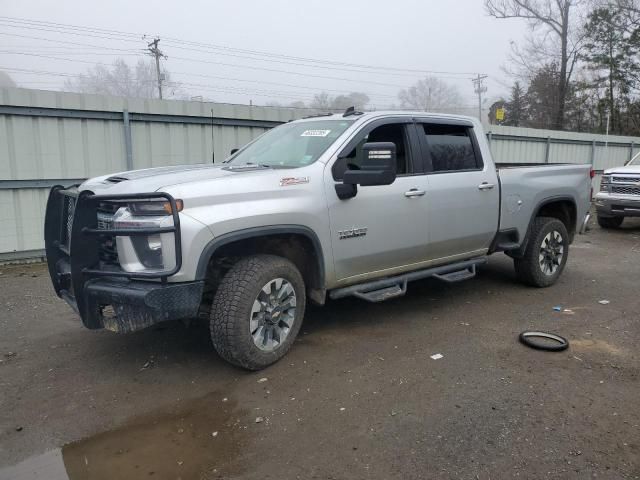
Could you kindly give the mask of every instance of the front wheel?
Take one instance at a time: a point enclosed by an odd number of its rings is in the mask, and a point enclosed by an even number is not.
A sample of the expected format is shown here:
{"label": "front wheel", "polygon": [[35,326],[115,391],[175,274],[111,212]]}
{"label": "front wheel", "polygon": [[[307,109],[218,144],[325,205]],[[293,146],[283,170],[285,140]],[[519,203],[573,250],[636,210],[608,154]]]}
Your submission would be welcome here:
{"label": "front wheel", "polygon": [[221,357],[233,364],[251,370],[259,370],[277,361],[285,355],[294,341],[301,327],[306,303],[304,280],[295,265],[285,258],[269,255],[256,255],[241,259],[226,274],[219,285],[211,308],[210,329],[213,345]]}
{"label": "front wheel", "polygon": [[565,225],[557,219],[548,217],[539,217],[534,219],[529,240],[523,258],[514,258],[514,264],[517,277],[522,282],[535,287],[547,287],[553,285],[557,280],[565,267],[569,251],[569,236]]}
{"label": "front wheel", "polygon": [[597,221],[600,227],[606,229],[614,229],[620,227],[624,219],[625,218],[620,216],[616,217],[603,217],[598,214]]}

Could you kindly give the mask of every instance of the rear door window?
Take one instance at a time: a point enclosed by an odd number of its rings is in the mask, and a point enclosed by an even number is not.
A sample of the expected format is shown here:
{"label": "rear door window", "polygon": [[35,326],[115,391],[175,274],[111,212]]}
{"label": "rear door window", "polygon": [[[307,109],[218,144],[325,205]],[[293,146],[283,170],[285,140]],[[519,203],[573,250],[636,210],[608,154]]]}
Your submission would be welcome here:
{"label": "rear door window", "polygon": [[433,172],[452,172],[474,170],[482,169],[482,162],[476,152],[471,132],[469,127],[458,125],[449,125],[422,123],[421,127],[424,134]]}

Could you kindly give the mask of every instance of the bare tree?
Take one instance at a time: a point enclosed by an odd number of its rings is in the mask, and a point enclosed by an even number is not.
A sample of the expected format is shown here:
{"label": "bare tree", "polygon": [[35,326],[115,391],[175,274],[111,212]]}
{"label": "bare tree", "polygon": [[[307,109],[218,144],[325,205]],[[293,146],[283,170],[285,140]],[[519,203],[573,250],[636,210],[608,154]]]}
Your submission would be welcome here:
{"label": "bare tree", "polygon": [[[155,62],[140,60],[133,68],[122,59],[117,59],[110,68],[99,64],[91,68],[84,74],[73,80],[66,80],[64,90],[82,93],[92,93],[127,97],[158,98],[156,69]],[[183,98],[186,94],[182,92],[179,83],[172,81],[169,71],[164,70],[163,75],[163,84],[168,86],[168,96]]]}
{"label": "bare tree", "polygon": [[322,92],[315,95],[309,106],[314,109],[319,110],[343,110],[349,107],[353,106],[357,109],[364,109],[369,102],[370,101],[369,96],[361,92],[354,92],[344,95],[339,95],[335,97],[331,97],[327,92]]}
{"label": "bare tree", "polygon": [[514,57],[518,63],[528,71],[530,77],[543,65],[553,63],[559,66],[556,89],[557,103],[552,122],[553,128],[560,129],[564,128],[567,94],[582,43],[581,28],[582,23],[579,8],[586,0],[485,0],[487,12],[498,19],[518,18],[527,20],[533,33],[539,34],[528,38],[528,44],[524,49],[514,44]]}
{"label": "bare tree", "polygon": [[331,101],[331,105],[332,109],[338,110],[342,110],[352,106],[358,110],[362,110],[366,107],[370,100],[369,96],[364,93],[360,92],[352,92],[347,95],[340,95],[336,97]]}
{"label": "bare tree", "polygon": [[310,107],[315,109],[322,110],[329,110],[331,106],[331,100],[329,94],[326,92],[322,92],[315,95],[311,103],[310,102]]}
{"label": "bare tree", "polygon": [[458,109],[462,104],[462,97],[458,89],[435,77],[426,77],[407,89],[401,90],[398,95],[402,108],[409,108],[427,111],[434,111],[445,112]]}
{"label": "bare tree", "polygon": [[[615,3],[618,9],[625,20],[625,27],[630,30],[640,28],[640,0],[616,0]],[[609,5],[606,4],[601,6],[605,7]]]}

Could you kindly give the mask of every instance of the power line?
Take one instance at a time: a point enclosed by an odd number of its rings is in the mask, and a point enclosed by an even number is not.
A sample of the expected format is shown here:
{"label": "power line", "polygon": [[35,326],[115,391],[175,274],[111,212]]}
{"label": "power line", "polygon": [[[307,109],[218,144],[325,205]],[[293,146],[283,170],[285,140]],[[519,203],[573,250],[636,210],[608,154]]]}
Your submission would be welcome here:
{"label": "power line", "polygon": [[[210,54],[228,56],[255,61],[269,62],[311,68],[343,71],[371,75],[379,75],[409,77],[414,78],[416,74],[389,72],[380,72],[352,69],[354,68],[334,67],[289,61],[258,58],[254,56],[215,52],[194,48],[184,47],[169,44],[172,48]],[[31,38],[64,44],[77,45],[83,45],[81,43],[36,37],[0,32],[0,34],[5,35],[17,36],[25,38]],[[463,75],[452,72],[419,71],[422,73],[437,74],[438,78],[460,80],[465,78],[453,75]],[[262,67],[233,64],[218,62],[218,64],[245,68],[269,70]],[[66,33],[63,31],[51,30],[34,28],[34,30],[46,31],[58,33]],[[104,47],[110,50],[119,51],[131,51],[131,49],[126,49],[112,48]],[[190,61],[197,61],[193,59],[186,59],[183,57],[172,56],[172,58]],[[112,39],[104,36],[88,35],[94,38],[107,39]],[[298,75],[315,76],[312,74],[306,74],[298,73]],[[96,48],[102,48],[96,45],[86,45]],[[66,32],[75,35],[82,35],[78,33]],[[127,43],[133,40],[126,39]],[[449,72],[448,76],[442,75]],[[31,29],[26,27],[17,27],[22,28]],[[387,70],[394,70],[392,67]],[[379,85],[383,82],[377,82]]]}
{"label": "power line", "polygon": [[[248,96],[275,97],[292,100],[312,101],[313,97],[305,96],[300,92],[297,93],[272,91],[255,89],[246,89],[238,87],[222,86],[188,83],[181,83],[177,85],[168,84],[169,86],[178,87],[181,85],[195,86],[204,90],[210,90],[225,93],[230,93],[244,95]],[[3,70],[29,74],[59,76],[67,78],[83,78],[84,76],[80,74],[72,74],[61,72],[55,72],[39,70],[33,70],[10,67],[0,67]]]}
{"label": "power line", "polygon": [[[369,70],[382,70],[386,74],[391,74],[390,71],[414,74],[455,75],[475,75],[475,72],[459,72],[404,68],[385,66],[361,64],[287,55],[264,51],[238,48],[221,45],[190,41],[172,37],[165,37],[165,42],[171,44],[186,45],[201,48],[199,50],[191,47],[191,50],[207,53],[223,54],[219,52],[208,52],[200,50],[204,48],[211,50],[220,50],[257,56],[267,57],[272,59],[276,58],[301,62],[315,63],[323,65],[327,68],[346,70],[338,67],[348,67]],[[135,38],[140,38],[146,35],[111,30],[99,28],[17,18],[15,17],[0,16],[0,20],[8,23],[15,28],[34,29],[50,29],[45,31],[51,31],[59,33],[68,33],[74,35],[81,35],[130,42]],[[317,65],[304,65],[314,68],[323,68]],[[178,47],[174,45],[175,48],[190,49],[187,47]],[[251,59],[253,57],[241,57]],[[274,60],[262,60],[266,61],[276,61]]]}
{"label": "power line", "polygon": [[[251,106],[269,108],[277,108],[298,109],[312,111],[332,111],[341,112],[344,110],[340,108],[321,109],[314,107],[305,107],[278,105],[240,104],[225,102],[215,102],[213,103],[221,104]],[[0,66],[0,70],[13,71],[27,74],[60,76],[70,78],[82,77],[82,75],[78,75],[60,72],[54,72],[38,70],[33,70]],[[217,92],[243,94],[248,96],[256,93],[253,91],[239,91],[213,86],[207,86],[203,89]],[[457,106],[448,107],[444,110],[451,111],[467,111],[476,107],[472,105],[459,105]],[[396,111],[418,111],[419,109],[412,108],[386,107],[382,107],[379,109],[390,109]],[[281,97],[290,99],[296,97],[286,96]],[[258,94],[255,96],[263,96],[268,97],[272,95],[262,95]],[[300,97],[300,99],[311,100],[310,98]],[[49,84],[51,82],[41,82]]]}
{"label": "power line", "polygon": [[[211,85],[195,84],[191,84],[204,90],[208,90],[218,92],[239,94],[249,96],[276,97],[290,99],[296,99],[310,101],[313,98],[293,95],[287,92],[275,92],[250,90],[224,86],[226,87]],[[10,67],[6,67],[0,66],[2,70],[17,72],[27,74],[39,75],[56,76],[67,78],[80,78],[82,75],[59,72],[55,72],[40,70],[34,70]],[[459,105],[461,106],[450,107],[446,110],[467,110],[474,107],[471,105]],[[415,109],[397,108],[393,110],[406,111],[415,111]],[[303,108],[301,107],[282,107],[285,108]],[[305,107],[305,109],[314,109],[311,107]],[[166,85],[171,86],[171,82]],[[225,103],[223,102],[215,102],[218,103]]]}
{"label": "power line", "polygon": [[[281,54],[272,52],[231,47],[223,45],[191,41],[173,37],[165,37],[163,43],[172,48],[214,55],[230,56],[253,61],[283,64],[306,68],[336,70],[358,74],[375,75],[412,76],[419,74],[437,75],[441,78],[460,80],[465,79],[460,75],[471,75],[471,72],[460,72],[405,68],[344,62],[322,59]],[[4,16],[0,16],[0,26],[10,28],[48,32],[63,35],[70,35],[136,44],[147,35],[110,29]],[[314,78],[383,86],[404,89],[403,85],[371,80],[364,80],[296,71],[289,71],[261,66],[240,64],[184,57],[171,57],[176,59],[188,62],[226,66],[234,68],[257,70]],[[94,48],[111,52],[116,52],[120,55],[139,56],[143,49],[108,47],[83,43],[4,32],[0,34],[86,48]],[[159,97],[162,98],[163,75],[160,69],[160,57],[167,58],[158,47],[159,38],[155,37],[154,41],[149,43],[147,51],[155,58]],[[482,82],[488,75],[477,74],[473,81],[476,86],[475,90],[478,95],[480,112],[482,105],[482,94],[486,89]],[[95,52],[86,55],[109,55],[109,53]],[[85,55],[82,52],[65,52],[72,55]],[[379,97],[393,98],[391,95],[375,94]],[[248,81],[243,79],[225,78],[235,81]],[[26,52],[5,52],[4,53],[26,54]],[[294,88],[306,88],[288,84],[284,84]],[[190,74],[205,77],[204,75]]]}
{"label": "power line", "polygon": [[95,45],[92,45],[84,43],[73,42],[61,40],[52,39],[43,37],[37,37],[26,35],[4,32],[0,32],[0,35],[39,40],[49,42],[67,45],[79,46],[84,47],[89,47],[119,52],[130,52],[134,49],[127,49]]}
{"label": "power line", "polygon": [[[198,74],[186,72],[171,72],[177,75],[193,76],[198,77],[215,79],[255,83],[262,84],[269,84],[284,87],[300,88],[310,90],[317,92],[318,88],[308,87],[290,84],[284,84],[275,82],[240,79],[239,78]],[[101,66],[108,67],[110,66],[103,63],[92,61],[76,59],[72,59],[56,56],[25,52],[6,52],[0,51],[0,54],[4,53],[31,56],[42,58],[46,58],[61,61],[66,61],[76,63],[81,63],[96,66]],[[362,92],[373,98],[396,98],[395,96],[368,92]],[[348,93],[344,90],[326,89],[322,89],[322,91],[330,91],[342,94]],[[201,84],[183,82],[179,82],[185,85],[202,86]],[[295,95],[303,92],[278,92],[276,93],[290,94]],[[266,90],[258,90],[261,91],[268,91]]]}
{"label": "power line", "polygon": [[[263,67],[245,65],[222,62],[195,59],[183,57],[171,56],[175,59],[197,63],[227,66],[255,70],[260,70],[281,73],[285,73],[291,75],[295,75],[305,77],[326,79],[343,81],[361,84],[365,83],[366,84],[391,87],[402,89],[407,88],[403,85],[386,83],[367,80],[360,80],[341,77],[337,77],[304,73],[289,71],[284,71],[280,69],[275,69]],[[95,62],[89,62],[77,60],[78,62],[95,64]],[[23,55],[28,53],[22,52]],[[70,61],[74,60],[68,59]]]}

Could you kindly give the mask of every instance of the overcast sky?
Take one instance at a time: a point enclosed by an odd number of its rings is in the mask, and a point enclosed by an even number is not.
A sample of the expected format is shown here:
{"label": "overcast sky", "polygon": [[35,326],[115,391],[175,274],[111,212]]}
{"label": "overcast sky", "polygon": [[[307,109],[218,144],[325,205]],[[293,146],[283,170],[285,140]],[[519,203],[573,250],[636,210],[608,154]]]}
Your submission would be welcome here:
{"label": "overcast sky", "polygon": [[[434,74],[459,87],[466,104],[475,106],[477,102],[470,79],[473,73],[489,74],[487,96],[491,99],[508,94],[507,85],[513,82],[500,71],[506,60],[511,40],[519,41],[526,32],[526,26],[521,20],[496,20],[486,15],[482,0],[338,0],[308,1],[292,0],[130,1],[60,0],[0,0],[0,69],[7,68],[73,74],[79,74],[96,62],[109,64],[120,55],[133,64],[146,46],[142,34],[161,37],[160,47],[169,58],[164,63],[176,81],[183,82],[188,93],[218,101],[261,104],[271,101],[286,103],[296,100],[309,101],[317,91],[328,90],[331,95],[361,90],[370,96],[375,107],[381,108],[398,102],[397,92],[427,74],[422,71],[451,72]],[[60,89],[66,77],[6,70],[19,85],[31,88]],[[7,17],[90,27],[139,34],[125,37],[101,32],[74,34],[67,27],[53,28],[15,23]],[[377,70],[325,63],[301,64],[310,62],[280,57],[272,54],[385,68]],[[195,47],[182,41],[198,42],[232,49]],[[421,72],[390,70],[390,68],[416,70]],[[41,58],[32,54],[58,58]]]}

